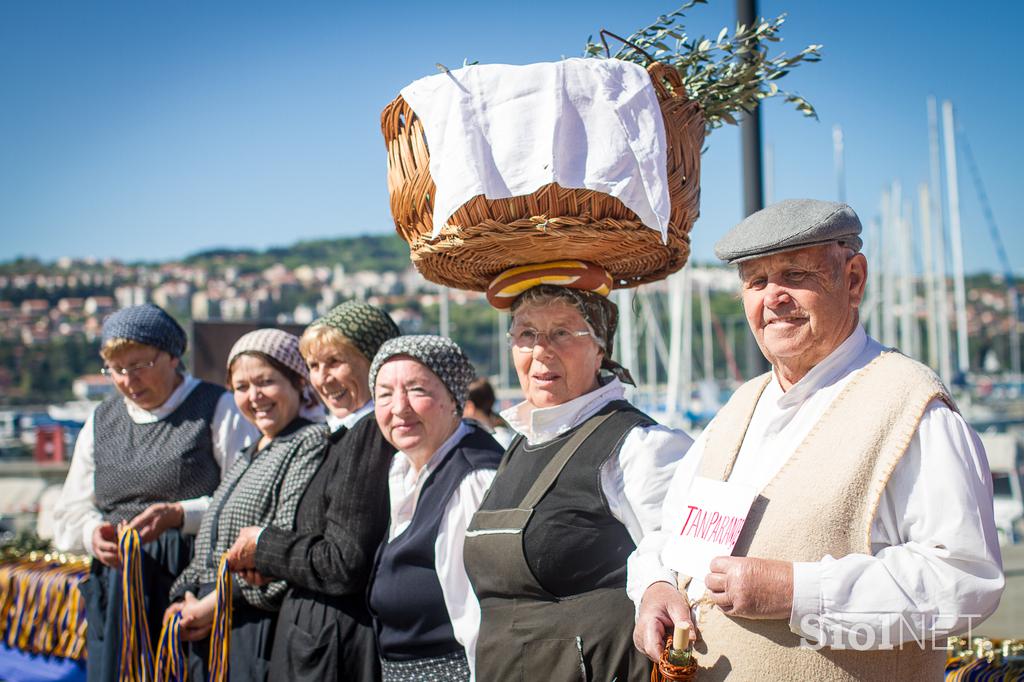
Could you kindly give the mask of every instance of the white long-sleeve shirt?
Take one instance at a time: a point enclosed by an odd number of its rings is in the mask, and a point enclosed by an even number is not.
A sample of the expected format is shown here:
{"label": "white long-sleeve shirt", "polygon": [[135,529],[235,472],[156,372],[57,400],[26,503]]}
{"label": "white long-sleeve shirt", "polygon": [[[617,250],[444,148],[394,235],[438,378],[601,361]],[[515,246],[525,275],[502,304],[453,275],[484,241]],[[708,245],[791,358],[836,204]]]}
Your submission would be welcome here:
{"label": "white long-sleeve shirt", "polygon": [[[907,450],[889,479],[871,529],[872,555],[852,554],[838,559],[827,555],[818,561],[794,563],[794,597],[789,622],[792,632],[825,646],[865,642],[864,628],[871,628],[875,647],[903,642],[931,632],[941,634],[968,630],[995,610],[1004,585],[1001,559],[992,511],[992,481],[981,441],[960,415],[938,400],[929,404]],[[729,480],[749,484],[760,490],[772,479],[848,382],[884,349],[859,327],[845,342],[786,392],[774,375],[758,402]],[[676,472],[665,499],[661,531],[647,536],[630,558],[627,591],[637,606],[646,588],[659,580],[674,582],[672,573],[661,564],[660,553],[668,538],[678,533],[686,506],[686,492],[700,465],[706,439],[701,435]]]}
{"label": "white long-sleeve shirt", "polygon": [[[634,427],[624,439],[618,455],[607,460],[601,469],[601,485],[612,515],[625,526],[634,542],[639,544],[648,533],[661,528],[662,503],[676,467],[693,443],[692,439],[682,431],[656,424],[648,427]],[[530,446],[546,443],[579,425],[610,402],[624,398],[624,387],[618,379],[613,380],[591,392],[560,405],[544,408],[535,408],[526,401],[504,411],[500,414],[515,430],[523,434]]]}
{"label": "white long-sleeve shirt", "polygon": [[[480,609],[468,577],[463,560],[463,548],[466,530],[496,474],[496,469],[478,469],[467,475],[453,493],[445,508],[435,542],[435,567],[456,640],[464,647],[471,671],[475,671],[475,649],[480,623]],[[390,522],[388,543],[400,536],[411,524],[420,493],[427,479],[448,452],[458,444],[470,431],[470,426],[463,421],[453,434],[448,438],[419,471],[415,470],[409,457],[401,451],[395,452],[389,472]]]}
{"label": "white long-sleeve shirt", "polygon": [[[53,529],[55,546],[62,551],[85,552],[92,554],[92,536],[95,528],[103,523],[102,514],[96,504],[94,481],[95,466],[94,451],[94,411],[87,419],[77,439],[67,477],[54,511]],[[259,430],[242,416],[234,402],[233,395],[229,392],[221,396],[216,406],[211,424],[214,457],[220,467],[222,476],[229,470],[242,449],[259,437]],[[152,411],[144,410],[128,399],[124,398],[129,417],[137,424],[154,423],[167,417],[176,410],[201,382],[187,373],[179,385],[162,405]],[[198,531],[202,516],[209,504],[210,496],[181,501],[184,512],[182,532],[194,534]]]}

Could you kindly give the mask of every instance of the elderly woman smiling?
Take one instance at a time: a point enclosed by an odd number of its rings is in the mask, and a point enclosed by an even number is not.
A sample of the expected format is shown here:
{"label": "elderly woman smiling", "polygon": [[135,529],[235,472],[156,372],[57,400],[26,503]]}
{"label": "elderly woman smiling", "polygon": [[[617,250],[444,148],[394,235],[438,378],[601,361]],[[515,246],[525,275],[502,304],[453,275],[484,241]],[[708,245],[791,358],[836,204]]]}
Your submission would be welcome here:
{"label": "elderly woman smiling", "polygon": [[539,679],[570,682],[580,679],[634,681],[649,679],[650,664],[632,645],[634,609],[626,594],[626,559],[645,535],[660,528],[660,503],[677,464],[692,442],[686,434],[659,425],[625,401],[622,381],[629,373],[610,359],[618,311],[606,297],[612,279],[595,265],[570,262],[510,271],[493,282],[487,296],[493,304],[513,309],[509,338],[513,359],[526,400],[501,414],[521,435],[512,443],[490,490],[466,533],[465,561],[482,613],[475,672],[479,680]]}
{"label": "elderly woman smiling", "polygon": [[[316,401],[307,391],[308,373],[298,349],[298,337],[276,329],[260,329],[242,336],[231,349],[228,362],[228,382],[240,411],[260,430],[260,441],[245,449],[214,494],[197,536],[195,557],[171,587],[172,604],[168,613],[181,612],[181,638],[193,642],[189,656],[189,679],[202,680],[207,678],[207,652],[217,595],[214,589],[220,560],[242,527],[271,525],[288,530],[292,529],[299,500],[320,464],[326,444],[327,428],[299,416],[303,406]],[[234,580],[229,673],[231,680],[269,680],[269,666],[277,612],[288,586],[282,579],[256,586]]]}
{"label": "elderly woman smiling", "polygon": [[461,350],[452,340],[435,336],[405,336],[385,342],[375,358],[369,376],[374,389],[376,419],[384,436],[397,448],[389,474],[391,515],[387,541],[377,554],[370,595],[384,682],[423,680],[468,680],[480,615],[462,563],[462,548],[466,527],[492,479],[503,451],[493,438],[477,425],[461,420],[468,385],[475,372]]}
{"label": "elderly woman smiling", "polygon": [[386,312],[367,303],[350,301],[338,306],[306,329],[298,346],[310,370],[310,382],[329,409],[328,422],[332,429],[325,459],[303,495],[297,511],[294,530],[275,526],[243,528],[228,557],[232,570],[257,570],[256,582],[268,576],[286,579],[291,587],[281,607],[271,662],[271,678],[297,681],[335,679],[372,682],[381,676],[371,621],[365,602],[366,587],[375,551],[384,538],[389,516],[387,499],[388,471],[395,448],[382,436],[374,417],[369,382],[370,363],[383,342],[400,335],[397,326]]}

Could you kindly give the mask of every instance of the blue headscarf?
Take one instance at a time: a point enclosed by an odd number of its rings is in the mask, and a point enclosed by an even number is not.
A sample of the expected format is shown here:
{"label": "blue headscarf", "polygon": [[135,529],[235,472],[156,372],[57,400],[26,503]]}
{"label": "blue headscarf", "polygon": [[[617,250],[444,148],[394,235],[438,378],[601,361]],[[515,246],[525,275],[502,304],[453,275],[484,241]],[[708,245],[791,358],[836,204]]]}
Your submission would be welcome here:
{"label": "blue headscarf", "polygon": [[187,336],[181,326],[163,309],[152,303],[124,308],[116,312],[105,320],[102,331],[102,342],[104,346],[113,339],[125,339],[151,346],[168,353],[174,357],[180,358],[185,351],[187,344]]}

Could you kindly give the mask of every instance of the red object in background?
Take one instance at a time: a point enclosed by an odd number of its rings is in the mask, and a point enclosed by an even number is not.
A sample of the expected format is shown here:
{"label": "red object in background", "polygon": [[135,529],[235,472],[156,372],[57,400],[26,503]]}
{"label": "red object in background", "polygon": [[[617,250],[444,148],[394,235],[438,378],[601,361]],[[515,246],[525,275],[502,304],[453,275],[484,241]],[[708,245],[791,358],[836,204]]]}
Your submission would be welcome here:
{"label": "red object in background", "polygon": [[34,454],[34,460],[41,463],[50,462],[65,462],[65,453],[64,430],[63,426],[59,424],[45,424],[36,427],[36,440]]}

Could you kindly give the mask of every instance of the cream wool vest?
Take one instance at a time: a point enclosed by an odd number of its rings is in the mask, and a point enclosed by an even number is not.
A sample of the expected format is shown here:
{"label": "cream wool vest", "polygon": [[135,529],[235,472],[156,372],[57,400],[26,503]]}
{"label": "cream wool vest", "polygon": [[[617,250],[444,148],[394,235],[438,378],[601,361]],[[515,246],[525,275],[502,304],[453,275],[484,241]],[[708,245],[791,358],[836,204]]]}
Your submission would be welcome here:
{"label": "cream wool vest", "polygon": [[[755,500],[733,555],[801,562],[818,561],[827,554],[837,558],[853,553],[871,554],[870,531],[886,484],[913,437],[928,403],[937,398],[956,409],[944,386],[931,370],[895,351],[885,351],[862,369],[843,389],[797,449]],[[700,681],[725,679],[736,680],[941,680],[946,652],[920,647],[913,640],[901,648],[868,651],[801,648],[800,637],[790,630],[788,620],[757,620],[730,617],[705,600],[701,606],[699,629],[703,640],[695,646]],[[698,475],[720,480],[728,480],[758,401],[772,376],[769,372],[742,385],[718,414],[711,425]]]}

